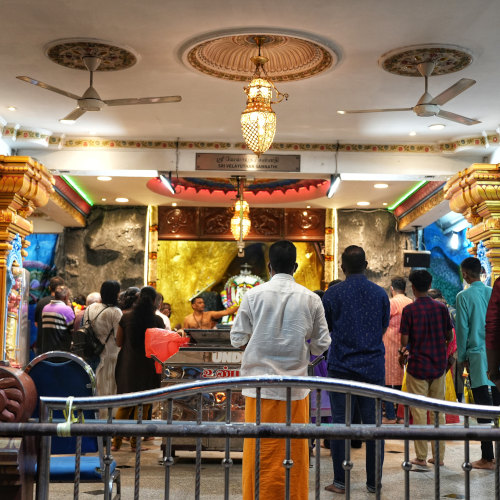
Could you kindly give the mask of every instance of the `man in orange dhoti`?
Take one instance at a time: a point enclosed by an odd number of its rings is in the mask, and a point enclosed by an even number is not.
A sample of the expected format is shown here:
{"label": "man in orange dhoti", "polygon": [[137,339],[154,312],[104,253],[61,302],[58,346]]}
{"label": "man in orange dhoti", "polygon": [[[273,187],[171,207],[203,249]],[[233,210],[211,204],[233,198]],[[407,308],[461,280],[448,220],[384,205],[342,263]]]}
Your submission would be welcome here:
{"label": "man in orange dhoti", "polygon": [[[294,281],[293,275],[297,268],[295,246],[289,241],[282,240],[273,244],[269,252],[271,280],[247,292],[244,296],[231,331],[231,342],[234,347],[246,346],[240,371],[241,375],[277,375],[306,376],[310,354],[319,355],[327,350],[331,342],[322,304],[319,297]],[[285,457],[285,439],[262,439],[260,446],[260,472],[259,493],[262,500],[285,498],[285,469],[282,464]],[[293,462],[290,481],[290,499],[295,500],[306,500],[308,496],[309,461],[308,456],[308,439],[291,441],[291,458]],[[275,423],[286,421],[286,388],[263,387],[261,391],[261,421]],[[244,445],[242,478],[243,500],[253,500],[255,496],[255,439],[245,439]],[[308,389],[295,388],[291,391],[292,423],[305,423],[309,422],[308,409]],[[256,389],[244,389],[242,394],[246,397],[245,422],[255,422],[256,406]]]}

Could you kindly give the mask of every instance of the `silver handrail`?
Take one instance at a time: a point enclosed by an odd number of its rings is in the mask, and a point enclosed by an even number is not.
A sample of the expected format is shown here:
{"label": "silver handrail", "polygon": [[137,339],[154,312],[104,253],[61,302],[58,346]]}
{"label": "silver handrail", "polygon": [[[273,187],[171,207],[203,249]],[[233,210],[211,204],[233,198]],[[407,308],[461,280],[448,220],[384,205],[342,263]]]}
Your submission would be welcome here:
{"label": "silver handrail", "polygon": [[[165,500],[169,499],[173,466],[172,439],[191,437],[196,444],[195,499],[201,498],[201,438],[214,437],[226,439],[224,485],[226,499],[229,491],[229,471],[232,463],[229,453],[229,441],[234,438],[256,438],[255,455],[255,498],[259,498],[260,441],[266,437],[285,439],[285,498],[290,498],[291,484],[289,468],[293,466],[289,445],[291,439],[315,439],[318,447],[320,439],[346,440],[346,447],[352,439],[375,440],[376,464],[382,455],[382,439],[394,439],[404,441],[404,460],[402,464],[404,479],[404,499],[410,499],[410,481],[409,440],[420,439],[436,441],[442,440],[465,441],[463,465],[462,463],[465,498],[470,500],[470,471],[472,467],[468,452],[469,441],[495,441],[496,453],[500,452],[500,430],[499,426],[500,408],[448,402],[411,394],[379,386],[345,380],[316,377],[261,376],[195,381],[143,392],[111,396],[74,398],[72,407],[80,413],[85,409],[108,409],[108,420],[70,424],[70,434],[74,436],[95,435],[107,438],[106,478],[109,474],[109,464],[112,459],[109,449],[109,437],[115,435],[167,437],[166,453],[162,462],[165,466]],[[354,394],[375,399],[376,418],[374,424],[350,424],[350,404],[346,405],[346,418],[344,424],[321,425],[318,418],[315,424],[295,424],[290,421],[291,391],[293,387],[314,389],[318,399],[320,390],[346,394],[348,404]],[[0,436],[43,435],[40,468],[40,484],[37,489],[37,500],[49,500],[48,462],[50,458],[50,436],[57,434],[58,424],[48,420],[53,410],[66,408],[66,398],[42,397],[41,402],[41,423],[0,424]],[[287,390],[287,420],[283,424],[261,422],[260,394],[261,388],[277,385]],[[167,420],[143,421],[140,417],[133,422],[127,421],[122,422],[111,419],[113,407],[142,405],[158,401],[167,402]],[[231,421],[231,391],[256,387],[257,396],[255,424]],[[226,418],[224,422],[208,422],[202,420],[201,402],[203,393],[226,392]],[[195,421],[174,421],[172,401],[196,395],[198,413]],[[404,405],[405,413],[404,425],[381,425],[382,401],[391,401]],[[409,407],[425,408],[433,413],[434,426],[409,426]],[[350,475],[353,463],[349,454],[350,446],[346,448],[344,466],[345,472],[346,500],[350,498],[352,486]],[[440,426],[437,417],[438,412],[465,416],[463,424]],[[434,466],[434,499],[440,499],[440,482],[439,455]],[[140,459],[140,447],[137,446],[134,499],[139,499]],[[315,466],[315,499],[320,499],[320,455],[316,454]],[[500,500],[500,460],[495,466],[493,498]],[[379,465],[376,469],[375,498],[381,499],[382,469]],[[469,425],[470,416],[492,420],[494,424]],[[78,494],[79,477],[75,477],[75,499]]]}
{"label": "silver handrail", "polygon": [[[500,417],[500,408],[489,406],[449,402],[409,393],[381,386],[341,379],[317,377],[261,376],[259,377],[236,377],[201,381],[197,381],[140,392],[108,396],[86,397],[76,397],[73,401],[73,407],[82,409],[93,408],[104,408],[126,406],[132,406],[162,401],[170,397],[183,397],[190,396],[203,392],[214,392],[223,391],[229,387],[235,390],[253,387],[260,387],[277,385],[294,387],[311,388],[375,398],[410,406],[418,406],[425,407],[430,411],[434,411],[478,418],[496,419]],[[42,397],[41,400],[50,405],[52,409],[63,409],[66,405],[66,398],[56,397]]]}

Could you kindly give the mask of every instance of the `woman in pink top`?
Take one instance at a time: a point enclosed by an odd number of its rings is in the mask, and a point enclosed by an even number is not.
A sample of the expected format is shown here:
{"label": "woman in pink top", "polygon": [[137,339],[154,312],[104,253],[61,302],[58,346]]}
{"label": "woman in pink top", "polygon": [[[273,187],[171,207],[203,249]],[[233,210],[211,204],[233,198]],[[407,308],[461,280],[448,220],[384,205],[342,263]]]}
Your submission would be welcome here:
{"label": "woman in pink top", "polygon": [[[392,388],[401,389],[403,377],[403,370],[399,363],[399,349],[401,342],[401,335],[399,331],[401,321],[402,309],[413,301],[405,295],[406,281],[403,277],[394,277],[391,281],[390,318],[389,325],[384,335],[383,340],[385,347],[385,385]],[[392,423],[396,423],[396,417],[394,403],[385,401],[386,417],[381,421],[387,424]]]}

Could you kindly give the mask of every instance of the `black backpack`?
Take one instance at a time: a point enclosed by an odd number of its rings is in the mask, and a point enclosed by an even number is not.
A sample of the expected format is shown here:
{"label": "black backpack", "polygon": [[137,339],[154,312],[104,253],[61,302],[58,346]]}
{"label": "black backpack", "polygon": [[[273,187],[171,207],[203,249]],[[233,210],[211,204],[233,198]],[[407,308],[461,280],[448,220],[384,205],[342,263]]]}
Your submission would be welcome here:
{"label": "black backpack", "polygon": [[[99,340],[92,326],[92,322],[89,318],[77,331],[73,333],[72,337],[71,352],[83,358],[84,360],[89,361],[99,357],[103,350],[113,331],[113,327],[108,335],[104,344]],[[107,306],[97,314],[93,321],[97,320],[98,316],[109,306]]]}

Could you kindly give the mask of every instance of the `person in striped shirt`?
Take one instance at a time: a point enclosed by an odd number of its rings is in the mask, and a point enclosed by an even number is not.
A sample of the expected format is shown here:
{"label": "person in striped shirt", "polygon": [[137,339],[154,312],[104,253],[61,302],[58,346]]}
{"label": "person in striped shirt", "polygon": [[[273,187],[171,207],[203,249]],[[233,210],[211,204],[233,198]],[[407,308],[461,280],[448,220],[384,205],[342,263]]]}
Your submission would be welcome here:
{"label": "person in striped shirt", "polygon": [[75,318],[75,314],[70,304],[70,291],[68,287],[64,285],[60,285],[55,289],[54,296],[50,303],[43,308],[42,315],[42,332],[40,353],[57,350],[66,351],[70,350],[72,335],[71,337],[73,323]]}

